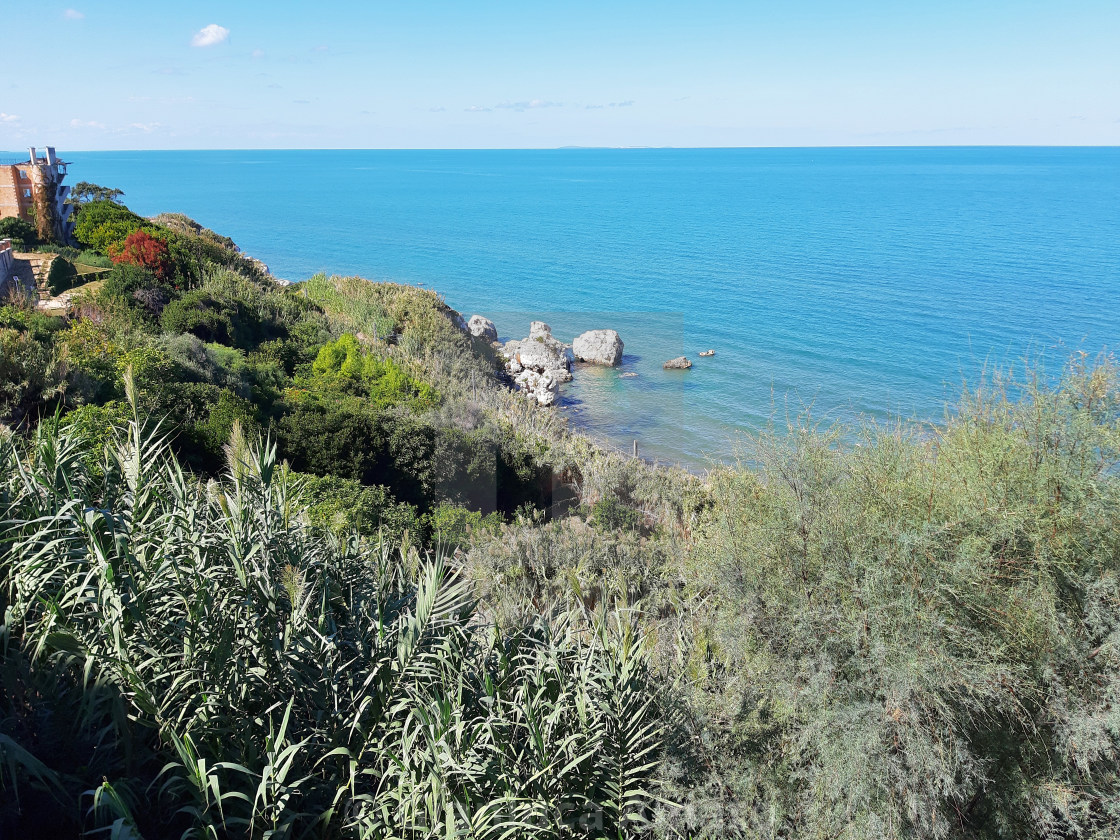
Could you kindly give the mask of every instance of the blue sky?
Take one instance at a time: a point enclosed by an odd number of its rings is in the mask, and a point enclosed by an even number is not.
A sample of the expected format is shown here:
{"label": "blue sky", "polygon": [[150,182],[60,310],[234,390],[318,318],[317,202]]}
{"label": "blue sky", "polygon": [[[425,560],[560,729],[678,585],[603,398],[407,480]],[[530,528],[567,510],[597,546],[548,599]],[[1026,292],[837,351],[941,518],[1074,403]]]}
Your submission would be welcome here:
{"label": "blue sky", "polygon": [[69,150],[189,148],[497,148],[577,145],[734,146],[1049,144],[1120,144],[1120,1],[964,2],[656,2],[438,2],[391,0],[356,2],[70,2],[12,6],[36,18],[40,37],[6,38],[0,84],[0,149],[50,144]]}

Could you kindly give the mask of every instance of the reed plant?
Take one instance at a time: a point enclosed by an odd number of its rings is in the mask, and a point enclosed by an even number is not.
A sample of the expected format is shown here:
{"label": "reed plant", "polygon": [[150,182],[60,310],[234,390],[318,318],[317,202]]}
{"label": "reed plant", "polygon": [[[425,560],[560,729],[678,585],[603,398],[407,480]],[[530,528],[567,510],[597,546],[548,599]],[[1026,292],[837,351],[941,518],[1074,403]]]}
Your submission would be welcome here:
{"label": "reed plant", "polygon": [[499,628],[482,620],[471,589],[447,557],[311,528],[304,520],[302,488],[267,441],[251,442],[236,428],[227,449],[227,471],[203,484],[176,462],[159,427],[143,422],[130,384],[131,419],[112,430],[95,470],[81,429],[47,421],[26,443],[6,432],[0,443],[0,606],[3,610],[0,713],[0,829],[23,834],[55,828],[118,837],[515,837],[639,836],[647,831],[660,733],[646,645],[625,614],[547,609],[518,626]]}

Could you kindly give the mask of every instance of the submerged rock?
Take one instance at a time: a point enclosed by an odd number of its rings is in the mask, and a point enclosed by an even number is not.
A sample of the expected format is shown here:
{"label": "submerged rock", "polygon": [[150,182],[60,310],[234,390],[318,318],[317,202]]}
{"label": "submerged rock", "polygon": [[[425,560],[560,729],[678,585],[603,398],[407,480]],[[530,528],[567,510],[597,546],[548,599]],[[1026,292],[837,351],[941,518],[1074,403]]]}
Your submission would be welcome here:
{"label": "submerged rock", "polygon": [[692,367],[692,363],[686,356],[681,356],[665,362],[662,367],[665,369],[673,369],[686,370]]}
{"label": "submerged rock", "polygon": [[599,329],[585,332],[575,338],[572,345],[572,351],[576,359],[585,362],[613,367],[620,364],[623,354],[624,345],[616,330],[609,329]]}
{"label": "submerged rock", "polygon": [[467,324],[468,330],[472,336],[479,337],[491,342],[497,341],[498,335],[495,325],[491,320],[480,315],[475,314],[471,316]]}

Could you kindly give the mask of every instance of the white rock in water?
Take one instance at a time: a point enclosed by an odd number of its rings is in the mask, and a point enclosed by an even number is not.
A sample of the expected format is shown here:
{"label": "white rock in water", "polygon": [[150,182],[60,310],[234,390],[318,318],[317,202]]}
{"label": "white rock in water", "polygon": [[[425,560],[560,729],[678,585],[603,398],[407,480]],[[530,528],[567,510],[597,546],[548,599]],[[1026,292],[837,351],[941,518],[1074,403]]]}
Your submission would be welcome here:
{"label": "white rock in water", "polygon": [[467,325],[468,329],[472,336],[486,339],[488,341],[497,341],[498,335],[495,325],[491,320],[480,315],[475,314],[470,317]]}
{"label": "white rock in water", "polygon": [[678,369],[685,370],[692,367],[692,363],[686,356],[681,356],[674,359],[667,361],[663,364],[663,369]]}
{"label": "white rock in water", "polygon": [[521,341],[514,357],[524,368],[528,368],[541,372],[560,369],[565,370],[569,369],[570,363],[562,345],[558,346],[559,342],[547,343],[533,339]]}
{"label": "white rock in water", "polygon": [[616,330],[609,329],[599,329],[585,332],[575,338],[572,345],[572,351],[576,359],[585,362],[613,367],[619,365],[623,355],[624,345]]}

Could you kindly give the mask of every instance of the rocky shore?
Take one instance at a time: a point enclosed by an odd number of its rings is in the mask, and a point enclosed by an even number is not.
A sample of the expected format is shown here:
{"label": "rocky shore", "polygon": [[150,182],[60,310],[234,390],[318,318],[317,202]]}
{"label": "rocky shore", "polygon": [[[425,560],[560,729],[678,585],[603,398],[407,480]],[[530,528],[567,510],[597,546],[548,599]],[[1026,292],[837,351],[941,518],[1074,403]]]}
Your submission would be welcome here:
{"label": "rocky shore", "polygon": [[609,329],[598,329],[585,332],[575,338],[570,345],[555,338],[548,323],[534,320],[530,325],[529,335],[523,339],[507,341],[504,345],[499,343],[497,329],[491,320],[476,314],[464,322],[460,317],[458,323],[473,336],[488,341],[499,350],[506,361],[506,370],[519,390],[542,406],[553,406],[559,398],[559,384],[573,380],[572,369],[575,362],[613,367],[621,364],[624,345],[617,331]]}

